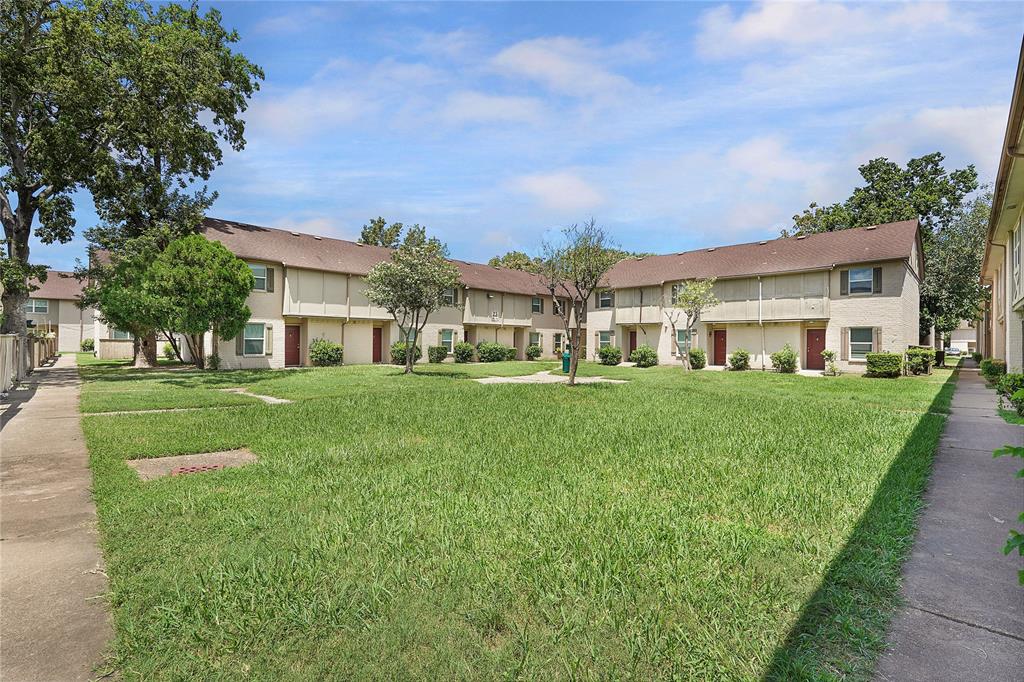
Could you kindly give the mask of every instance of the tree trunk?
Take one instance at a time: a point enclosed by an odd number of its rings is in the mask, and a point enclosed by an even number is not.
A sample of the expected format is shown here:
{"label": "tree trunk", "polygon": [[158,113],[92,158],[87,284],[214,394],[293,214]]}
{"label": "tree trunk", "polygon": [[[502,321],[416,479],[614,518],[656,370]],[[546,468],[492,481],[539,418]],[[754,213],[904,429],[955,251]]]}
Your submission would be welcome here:
{"label": "tree trunk", "polygon": [[404,374],[408,374],[413,373],[415,354],[415,345],[409,342],[407,337],[406,341]]}
{"label": "tree trunk", "polygon": [[578,325],[570,342],[570,361],[569,376],[567,386],[575,386],[575,380],[577,372],[579,360],[579,355],[581,344],[581,331]]}
{"label": "tree trunk", "polygon": [[134,337],[135,356],[133,366],[136,368],[151,368],[157,366],[156,336],[155,330],[151,330],[142,335]]}
{"label": "tree trunk", "polygon": [[[0,327],[0,333],[17,335],[19,340],[18,347],[22,349],[26,348],[27,331],[26,322],[26,315],[23,307],[29,297],[27,293],[19,292],[5,292],[2,296],[3,321]],[[26,352],[22,352],[16,361],[20,363],[20,371],[17,375],[24,376],[31,368],[30,355]]]}

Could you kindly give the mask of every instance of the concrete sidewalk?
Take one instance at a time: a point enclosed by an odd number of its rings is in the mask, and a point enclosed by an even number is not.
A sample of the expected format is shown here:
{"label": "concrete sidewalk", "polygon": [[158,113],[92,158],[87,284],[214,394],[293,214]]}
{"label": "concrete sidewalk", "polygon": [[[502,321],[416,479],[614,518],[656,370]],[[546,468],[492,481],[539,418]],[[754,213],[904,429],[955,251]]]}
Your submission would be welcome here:
{"label": "concrete sidewalk", "polygon": [[1017,528],[1017,515],[1024,510],[1024,481],[1014,475],[1024,464],[1019,458],[993,458],[992,451],[1006,444],[1024,445],[1024,426],[1009,425],[996,413],[997,397],[974,368],[961,369],[949,419],[938,447],[912,554],[904,568],[902,594],[906,605],[894,616],[888,636],[888,650],[879,661],[875,679],[889,681],[975,680],[989,682],[1019,682],[1024,664],[1024,588],[1018,582],[1017,571],[1024,567],[1021,557],[1001,553],[1010,528]]}
{"label": "concrete sidewalk", "polygon": [[85,680],[95,678],[94,668],[102,662],[103,651],[112,633],[106,601],[107,582],[97,544],[96,515],[90,491],[91,479],[79,415],[79,379],[74,355],[64,355],[51,367],[38,368],[0,407],[0,544],[0,679],[24,681],[45,680]]}

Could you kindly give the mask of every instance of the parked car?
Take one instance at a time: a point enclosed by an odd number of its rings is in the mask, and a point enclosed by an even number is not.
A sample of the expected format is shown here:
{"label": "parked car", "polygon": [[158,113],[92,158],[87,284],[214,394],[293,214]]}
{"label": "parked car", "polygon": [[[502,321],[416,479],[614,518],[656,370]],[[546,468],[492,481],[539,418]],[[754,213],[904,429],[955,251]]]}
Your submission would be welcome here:
{"label": "parked car", "polygon": [[945,349],[945,354],[949,356],[957,356],[961,355],[962,351],[960,348],[954,347],[950,347]]}

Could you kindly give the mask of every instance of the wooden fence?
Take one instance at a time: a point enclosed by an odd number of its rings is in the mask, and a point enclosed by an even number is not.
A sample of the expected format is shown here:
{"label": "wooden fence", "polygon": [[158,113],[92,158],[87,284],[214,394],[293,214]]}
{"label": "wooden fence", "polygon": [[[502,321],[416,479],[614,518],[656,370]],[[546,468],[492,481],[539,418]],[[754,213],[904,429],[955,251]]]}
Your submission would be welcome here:
{"label": "wooden fence", "polygon": [[56,355],[57,343],[54,335],[40,338],[32,337],[26,337],[23,342],[17,335],[11,334],[0,335],[0,393],[6,394],[11,388],[35,368],[41,366]]}

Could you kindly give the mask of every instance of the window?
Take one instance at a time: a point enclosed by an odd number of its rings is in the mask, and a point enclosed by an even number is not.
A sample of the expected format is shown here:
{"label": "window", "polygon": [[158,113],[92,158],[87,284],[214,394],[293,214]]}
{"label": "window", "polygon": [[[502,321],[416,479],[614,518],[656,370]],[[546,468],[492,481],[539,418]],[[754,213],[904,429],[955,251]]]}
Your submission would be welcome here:
{"label": "window", "polygon": [[611,331],[599,331],[599,343],[598,345],[599,349],[607,347],[612,345],[613,335]]}
{"label": "window", "polygon": [[442,297],[444,304],[448,306],[455,306],[457,299],[456,289],[453,287],[445,290]]}
{"label": "window", "polygon": [[109,332],[109,336],[111,340],[130,340],[131,336],[128,332],[112,328],[110,328]]}
{"label": "window", "polygon": [[442,329],[440,336],[440,345],[447,349],[447,353],[452,353],[454,342],[454,330],[448,329]]}
{"label": "window", "polygon": [[598,304],[597,306],[599,309],[610,308],[614,305],[614,296],[612,290],[604,290],[598,293]]}
{"label": "window", "polygon": [[534,313],[543,314],[544,310],[543,299],[539,297],[532,297],[532,312]]}
{"label": "window", "polygon": [[872,268],[856,268],[849,271],[849,290],[850,294],[868,294],[872,293],[873,287],[873,279],[874,277]]}
{"label": "window", "polygon": [[562,333],[555,333],[553,337],[553,349],[555,354],[559,354],[563,351],[562,344]]}
{"label": "window", "polygon": [[869,352],[873,352],[874,332],[872,328],[852,328],[849,330],[850,348],[850,358],[864,360]]}
{"label": "window", "polygon": [[254,277],[254,283],[253,290],[258,291],[268,291],[267,281],[268,283],[267,269],[266,265],[249,263],[248,265]]}
{"label": "window", "polygon": [[540,346],[541,342],[541,336],[539,332],[530,332],[529,337],[529,345],[533,345]]}
{"label": "window", "polygon": [[250,323],[245,325],[243,336],[243,354],[246,356],[264,355],[265,341],[265,326],[261,323]]}
{"label": "window", "polygon": [[686,354],[690,349],[690,343],[691,339],[690,335],[686,329],[677,329],[677,353],[681,356]]}
{"label": "window", "polygon": [[31,298],[23,305],[24,312],[29,314],[34,313],[48,313],[48,299],[39,299]]}

